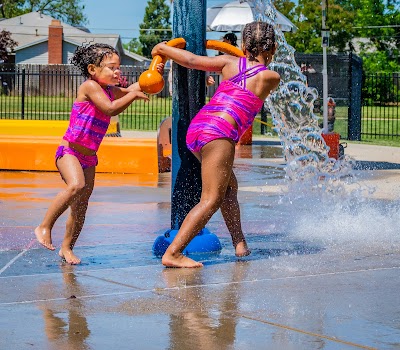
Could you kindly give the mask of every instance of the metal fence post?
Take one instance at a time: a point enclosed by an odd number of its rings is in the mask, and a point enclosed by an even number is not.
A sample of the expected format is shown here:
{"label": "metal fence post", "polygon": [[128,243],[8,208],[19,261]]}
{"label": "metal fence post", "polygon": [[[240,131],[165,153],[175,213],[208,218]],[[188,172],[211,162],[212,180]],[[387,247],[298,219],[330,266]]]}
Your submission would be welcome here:
{"label": "metal fence post", "polygon": [[361,141],[361,106],[362,84],[362,62],[360,58],[354,56],[350,52],[349,59],[349,97],[348,120],[348,140]]}
{"label": "metal fence post", "polygon": [[23,120],[25,116],[24,110],[25,106],[25,68],[23,68],[22,71],[22,82],[21,99],[21,119]]}

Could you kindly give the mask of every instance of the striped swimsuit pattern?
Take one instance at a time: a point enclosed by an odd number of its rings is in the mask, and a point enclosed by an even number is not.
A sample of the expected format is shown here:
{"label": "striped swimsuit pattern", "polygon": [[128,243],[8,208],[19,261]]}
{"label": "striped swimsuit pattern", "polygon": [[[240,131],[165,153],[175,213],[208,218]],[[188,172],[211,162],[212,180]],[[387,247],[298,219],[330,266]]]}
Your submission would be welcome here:
{"label": "striped swimsuit pattern", "polygon": [[[70,142],[78,144],[92,150],[97,151],[106,133],[110,123],[111,117],[105,114],[95,107],[95,105],[90,101],[85,101],[81,102],[75,102],[72,108],[69,125],[63,139]],[[104,91],[111,101],[113,99]]]}
{"label": "striped swimsuit pattern", "polygon": [[[249,128],[258,112],[261,110],[264,101],[247,89],[246,88],[246,79],[255,75],[259,72],[268,69],[263,65],[258,65],[246,69],[246,58],[242,57],[239,61],[239,73],[228,80],[223,81],[208,104],[203,107],[191,122],[187,132],[186,141],[188,149],[194,152],[199,152],[204,145],[216,139],[223,138],[229,138],[237,142],[243,133]],[[235,121],[238,127],[237,129],[225,119],[214,113],[223,112],[229,114]]]}

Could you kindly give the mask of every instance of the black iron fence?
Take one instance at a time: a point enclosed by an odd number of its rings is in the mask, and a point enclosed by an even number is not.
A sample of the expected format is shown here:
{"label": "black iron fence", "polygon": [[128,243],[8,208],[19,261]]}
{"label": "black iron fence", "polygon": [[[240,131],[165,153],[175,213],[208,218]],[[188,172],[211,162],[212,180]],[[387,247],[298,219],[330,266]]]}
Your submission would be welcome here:
{"label": "black iron fence", "polygon": [[362,100],[362,118],[361,131],[362,139],[392,139],[400,137],[400,73],[375,73],[364,75],[363,79]]}
{"label": "black iron fence", "polygon": [[[331,55],[328,59],[329,95],[336,99],[336,114],[335,131],[339,132],[342,138],[356,139],[381,138],[398,138],[400,133],[399,73],[387,74],[373,74],[362,77],[362,70],[361,61],[356,56],[346,55]],[[72,104],[77,95],[78,88],[84,79],[76,68],[71,65],[0,65],[0,119],[53,120],[68,120]],[[144,130],[156,130],[164,118],[171,115],[171,109],[172,101],[169,93],[168,80],[168,70],[166,69],[164,78],[166,83],[161,93],[150,97],[150,102],[137,101],[130,105],[119,117],[121,129]],[[303,61],[307,68],[308,85],[316,88],[322,97],[322,55],[303,55],[297,54],[296,59],[299,65]],[[137,81],[144,68],[132,66],[122,66],[122,75],[130,83]],[[211,97],[219,83],[219,74],[213,74],[216,84],[208,88],[207,96]],[[254,128],[262,128],[263,124],[255,124]]]}
{"label": "black iron fence", "polygon": [[[68,120],[72,104],[77,95],[77,90],[84,79],[78,70],[73,65],[0,65],[0,119],[50,120]],[[150,102],[138,101],[130,105],[124,112],[119,115],[120,125],[122,129],[156,130],[163,119],[171,114],[171,98],[168,91],[168,84],[166,83],[162,93],[150,97]],[[122,75],[130,83],[137,81],[144,68],[132,66],[122,66]],[[166,69],[164,79],[167,83],[168,71]]]}
{"label": "black iron fence", "polygon": [[[361,58],[353,54],[342,54],[330,54],[327,56],[328,96],[333,98],[336,104],[334,130],[340,134],[342,139],[359,140],[360,136],[359,122],[361,118],[361,98],[362,66]],[[297,63],[301,68],[302,72],[306,75],[308,86],[314,88],[318,91],[319,99],[315,102],[315,106],[322,106],[323,86],[323,54],[309,54],[295,53],[295,58]],[[316,108],[315,112],[322,119],[323,112],[322,108]]]}

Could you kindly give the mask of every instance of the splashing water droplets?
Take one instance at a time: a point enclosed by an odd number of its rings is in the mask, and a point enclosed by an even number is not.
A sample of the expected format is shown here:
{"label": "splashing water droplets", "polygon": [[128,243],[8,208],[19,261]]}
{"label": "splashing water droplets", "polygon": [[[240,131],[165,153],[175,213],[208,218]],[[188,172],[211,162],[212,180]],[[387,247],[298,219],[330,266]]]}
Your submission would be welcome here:
{"label": "splashing water droplets", "polygon": [[[288,165],[286,169],[287,177],[293,181],[308,181],[313,185],[315,179],[338,179],[349,174],[352,169],[352,160],[347,156],[337,160],[328,157],[329,148],[322,137],[317,116],[313,113],[314,103],[318,96],[317,89],[308,87],[306,77],[301,71],[300,67],[296,64],[294,54],[295,50],[287,43],[283,34],[279,27],[275,25],[275,34],[278,47],[273,60],[269,68],[280,73],[281,81],[279,88],[269,96],[266,102],[274,120],[275,130],[279,135],[283,146],[284,155]],[[247,0],[253,10],[254,19],[274,24],[276,16],[276,11],[270,0]]]}
{"label": "splashing water droplets", "polygon": [[[294,48],[288,45],[279,26],[275,26],[275,35],[278,47],[269,68],[279,73],[281,78],[280,86],[266,99],[266,105],[272,116],[275,128],[280,138],[286,163],[285,170],[287,183],[275,205],[282,207],[277,218],[276,227],[294,237],[307,241],[321,242],[322,246],[337,247],[334,254],[353,254],[360,246],[367,247],[366,252],[382,249],[383,257],[389,251],[397,251],[400,246],[400,236],[398,232],[400,207],[399,201],[390,202],[372,199],[376,188],[373,183],[369,185],[360,182],[361,178],[354,168],[355,161],[346,154],[337,160],[329,157],[329,148],[324,139],[317,117],[314,113],[314,103],[318,97],[317,89],[307,87],[307,79],[295,61]],[[254,19],[274,24],[276,11],[270,0],[247,0],[253,11]]]}

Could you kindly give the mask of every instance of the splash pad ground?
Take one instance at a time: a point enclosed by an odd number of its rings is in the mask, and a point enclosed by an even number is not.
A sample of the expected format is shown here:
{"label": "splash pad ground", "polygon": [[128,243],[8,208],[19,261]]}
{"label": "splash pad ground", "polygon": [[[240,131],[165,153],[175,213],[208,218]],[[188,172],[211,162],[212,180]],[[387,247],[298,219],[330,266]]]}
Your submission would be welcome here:
{"label": "splash pad ground", "polygon": [[[60,264],[57,254],[40,248],[33,239],[33,230],[62,184],[58,174],[49,172],[0,172],[0,349],[197,349],[380,349],[395,349],[400,346],[399,315],[400,251],[398,217],[400,162],[400,149],[350,144],[345,152],[355,156],[359,183],[377,188],[360,206],[366,213],[341,212],[336,207],[329,219],[329,204],[321,204],[322,217],[316,219],[310,212],[310,206],[285,199],[284,163],[278,140],[255,139],[253,146],[242,146],[238,149],[235,170],[238,176],[244,229],[253,255],[243,260],[234,259],[228,233],[218,212],[207,227],[220,237],[223,249],[219,255],[200,257],[206,267],[192,270],[164,269],[150,251],[155,238],[168,228],[170,217],[170,173],[159,174],[157,179],[151,176],[128,174],[98,174],[85,226],[76,248],[84,264],[72,267]],[[62,216],[54,230],[54,242],[59,247],[66,217]],[[312,222],[307,236],[304,221],[308,217]],[[365,221],[369,226],[354,231]],[[319,229],[326,237],[316,234]]]}

